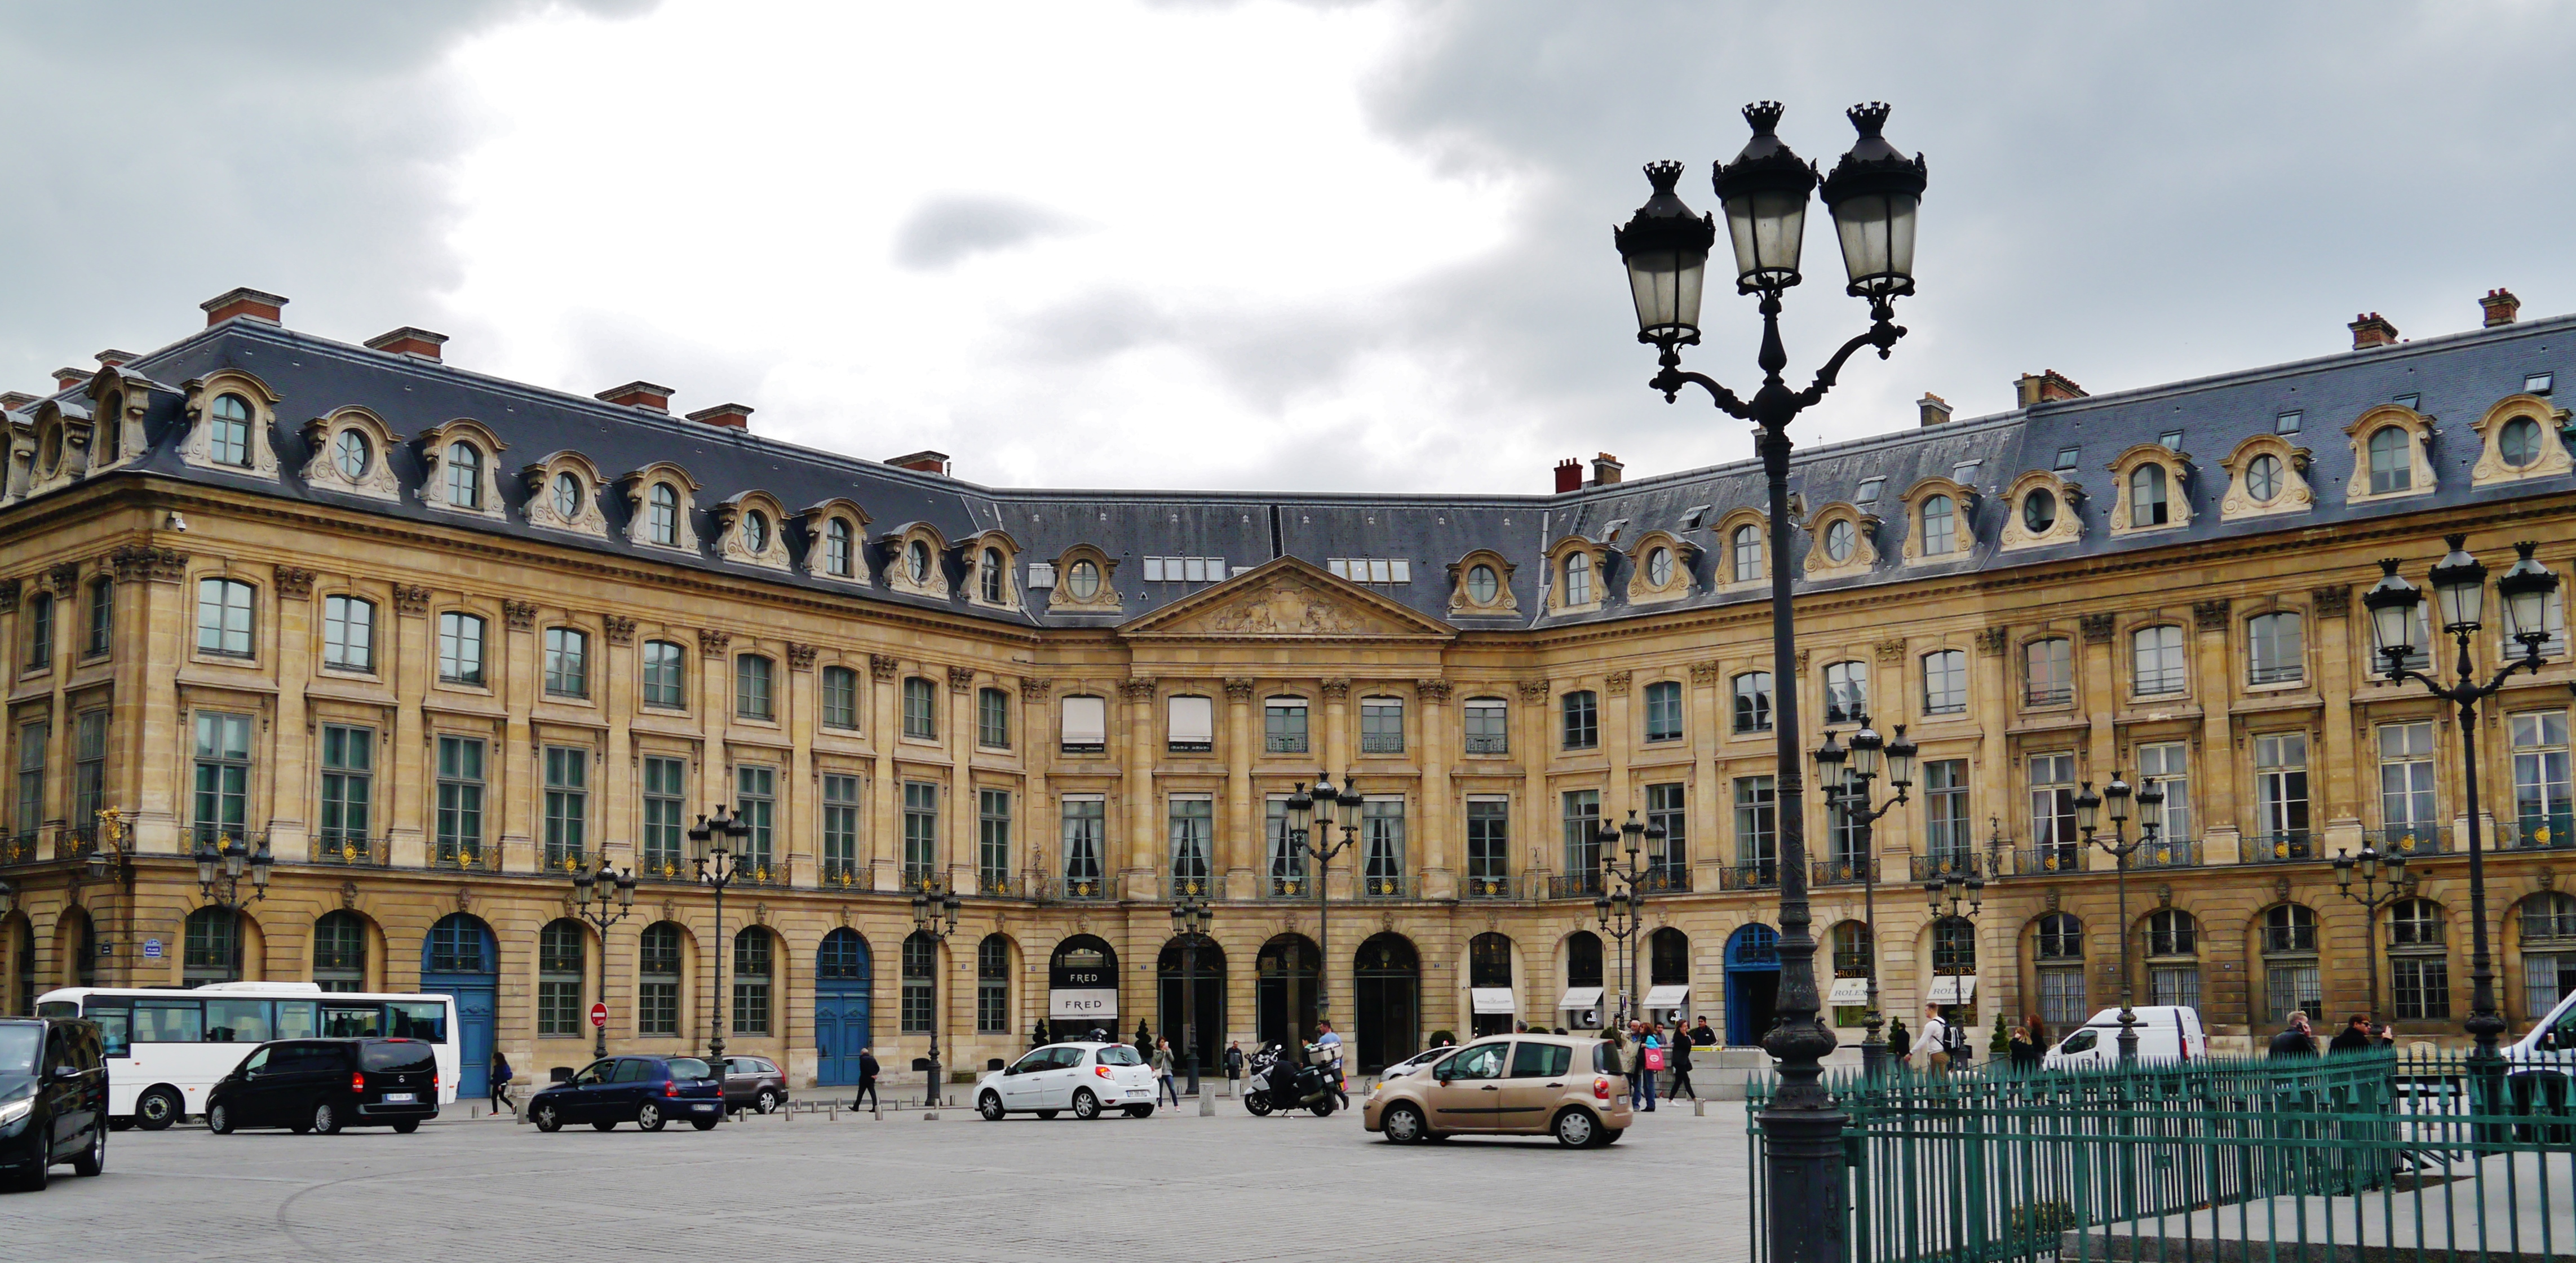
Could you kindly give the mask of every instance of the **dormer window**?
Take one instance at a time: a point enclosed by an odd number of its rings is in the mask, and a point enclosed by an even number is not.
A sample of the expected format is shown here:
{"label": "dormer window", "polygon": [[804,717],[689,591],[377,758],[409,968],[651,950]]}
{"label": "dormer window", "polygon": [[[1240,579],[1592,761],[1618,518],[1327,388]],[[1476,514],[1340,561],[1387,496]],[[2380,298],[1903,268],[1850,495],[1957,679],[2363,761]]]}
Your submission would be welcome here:
{"label": "dormer window", "polygon": [[980,596],[987,604],[1003,604],[1006,597],[1007,564],[1000,549],[988,547],[981,552],[979,583]]}
{"label": "dormer window", "polygon": [[1491,605],[1499,591],[1499,579],[1492,565],[1480,563],[1470,568],[1467,578],[1467,593],[1471,602],[1478,605]]}
{"label": "dormer window", "polygon": [[1101,578],[1098,566],[1088,559],[1074,562],[1068,573],[1066,589],[1077,601],[1086,602],[1094,600],[1100,592]]}
{"label": "dormer window", "polygon": [[932,564],[931,551],[926,541],[916,539],[907,544],[905,552],[907,572],[914,583],[926,585],[930,579]]}
{"label": "dormer window", "polygon": [[585,488],[578,474],[568,471],[558,473],[553,482],[554,508],[558,516],[568,521],[581,517]]}
{"label": "dormer window", "polygon": [[653,544],[678,547],[679,500],[678,493],[670,484],[656,482],[652,487],[649,497],[648,522],[648,535]]}
{"label": "dormer window", "polygon": [[1953,501],[1947,495],[1935,494],[1926,498],[1920,513],[1921,527],[1921,549],[1926,556],[1945,555],[1956,551]]}
{"label": "dormer window", "polygon": [[247,467],[251,462],[251,431],[253,412],[248,401],[239,395],[226,393],[217,397],[210,412],[212,422],[208,438],[210,459],[219,464]]}
{"label": "dormer window", "polygon": [[2140,466],[2131,472],[2129,481],[2130,497],[2130,524],[2134,529],[2167,525],[2169,514],[2168,477],[2162,465],[2153,463]]}
{"label": "dormer window", "polygon": [[1671,548],[1659,546],[1650,551],[1646,560],[1645,572],[1648,583],[1657,588],[1667,586],[1671,581],[1675,564]]}
{"label": "dormer window", "polygon": [[452,507],[479,511],[483,506],[482,485],[483,458],[480,449],[470,442],[459,440],[450,445],[447,452],[446,502]]}
{"label": "dormer window", "polygon": [[2283,465],[2277,456],[2267,453],[2255,456],[2248,464],[2245,482],[2247,492],[2257,503],[2269,503],[2279,495],[2283,485]]}
{"label": "dormer window", "polygon": [[2538,460],[2541,453],[2541,433],[2539,425],[2528,417],[2516,417],[2506,423],[2498,433],[2498,452],[2501,460],[2510,467],[2518,469],[2526,467]]}
{"label": "dormer window", "polygon": [[1762,577],[1763,555],[1763,543],[1760,530],[1750,524],[1736,526],[1732,533],[1731,550],[1732,577],[1735,583],[1748,583],[1757,581]]}
{"label": "dormer window", "polygon": [[1837,519],[1828,525],[1825,535],[1824,547],[1827,558],[1837,564],[1848,562],[1853,554],[1857,538],[1857,529],[1849,519]]}
{"label": "dormer window", "polygon": [[747,511],[743,520],[743,544],[752,553],[764,553],[768,550],[771,526],[767,516],[758,509]]}
{"label": "dormer window", "polygon": [[2368,442],[2368,472],[2371,494],[2382,495],[2409,490],[2412,486],[2412,463],[2406,434],[2400,427],[2389,426],[2375,431]]}
{"label": "dormer window", "polygon": [[1590,555],[1578,552],[1567,557],[1564,565],[1563,602],[1568,607],[1587,605],[1593,601],[1593,568]]}
{"label": "dormer window", "polygon": [[830,519],[825,532],[825,572],[833,577],[846,578],[852,577],[854,569],[854,531],[847,519],[837,518]]}
{"label": "dormer window", "polygon": [[2034,535],[2046,534],[2055,524],[2058,512],[2057,499],[2051,490],[2043,487],[2030,490],[2023,498],[2021,508],[2024,529]]}
{"label": "dormer window", "polygon": [[334,443],[334,464],[345,480],[356,482],[363,480],[371,470],[374,457],[371,443],[365,434],[355,429],[343,429]]}

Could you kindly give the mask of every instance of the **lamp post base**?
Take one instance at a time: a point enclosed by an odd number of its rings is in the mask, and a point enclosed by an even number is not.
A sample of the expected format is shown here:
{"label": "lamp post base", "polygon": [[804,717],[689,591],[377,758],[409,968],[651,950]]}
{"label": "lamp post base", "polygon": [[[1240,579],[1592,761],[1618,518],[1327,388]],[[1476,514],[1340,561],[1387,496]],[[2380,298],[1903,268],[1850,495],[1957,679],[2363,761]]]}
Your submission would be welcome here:
{"label": "lamp post base", "polygon": [[[1766,1179],[1772,1210],[1767,1223],[1769,1263],[1844,1263],[1847,1231],[1843,1131],[1849,1119],[1830,1105],[1819,1108],[1772,1108],[1759,1115],[1763,1130]],[[1796,1214],[1781,1213],[1786,1207],[1795,1207]]]}

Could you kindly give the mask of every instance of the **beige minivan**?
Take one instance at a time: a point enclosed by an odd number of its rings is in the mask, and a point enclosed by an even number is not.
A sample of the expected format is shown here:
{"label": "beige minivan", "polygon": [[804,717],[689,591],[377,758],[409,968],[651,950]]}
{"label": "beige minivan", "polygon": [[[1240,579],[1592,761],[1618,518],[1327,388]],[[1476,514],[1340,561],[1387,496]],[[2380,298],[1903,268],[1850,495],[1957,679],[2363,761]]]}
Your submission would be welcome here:
{"label": "beige minivan", "polygon": [[1417,1071],[1382,1083],[1363,1104],[1364,1127],[1395,1143],[1416,1143],[1463,1134],[1552,1135],[1565,1147],[1597,1147],[1612,1144],[1633,1120],[1615,1048],[1594,1037],[1523,1034],[1480,1039]]}

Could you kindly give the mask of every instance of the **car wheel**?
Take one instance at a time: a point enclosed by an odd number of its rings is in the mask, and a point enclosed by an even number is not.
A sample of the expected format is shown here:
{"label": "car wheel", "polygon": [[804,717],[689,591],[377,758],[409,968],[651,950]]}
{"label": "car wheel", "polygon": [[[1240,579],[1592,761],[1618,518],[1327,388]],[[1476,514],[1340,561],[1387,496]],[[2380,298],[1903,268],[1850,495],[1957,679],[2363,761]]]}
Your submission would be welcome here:
{"label": "car wheel", "polygon": [[181,1118],[184,1106],[176,1092],[166,1087],[156,1087],[146,1092],[137,1102],[134,1113],[135,1123],[146,1130],[159,1131],[169,1127]]}
{"label": "car wheel", "polygon": [[50,1182],[50,1168],[45,1162],[35,1162],[23,1173],[19,1176],[15,1184],[17,1191],[32,1193],[44,1192]]}
{"label": "car wheel", "polygon": [[720,1120],[716,1118],[693,1118],[691,1122],[693,1127],[701,1132],[713,1130],[718,1124]]}
{"label": "car wheel", "polygon": [[1040,1120],[1052,1120],[1058,1116],[1060,1111],[1051,1109],[1034,1111]]}
{"label": "car wheel", "polygon": [[1072,1108],[1075,1118],[1086,1121],[1097,1119],[1101,1113],[1101,1108],[1095,1095],[1086,1089],[1076,1091],[1072,1099]]}
{"label": "car wheel", "polygon": [[617,1120],[595,1120],[592,1124],[595,1130],[603,1133],[613,1131],[618,1124]]}
{"label": "car wheel", "polygon": [[1151,1105],[1125,1107],[1124,1111],[1128,1117],[1140,1119],[1151,1117],[1156,1111],[1156,1107]]}
{"label": "car wheel", "polygon": [[563,1122],[554,1102],[544,1102],[531,1111],[531,1119],[540,1132],[551,1133],[558,1132]]}
{"label": "car wheel", "polygon": [[1596,1145],[1602,1129],[1591,1114],[1581,1109],[1568,1109],[1561,1112],[1553,1122],[1551,1130],[1561,1145],[1570,1148],[1587,1148]]}
{"label": "car wheel", "polygon": [[391,1124],[392,1130],[398,1134],[413,1134],[419,1129],[419,1120],[398,1120]]}
{"label": "car wheel", "polygon": [[985,1120],[998,1122],[1004,1119],[1006,1111],[997,1093],[987,1092],[980,1097],[978,1104],[978,1111]]}
{"label": "car wheel", "polygon": [[781,1099],[778,1093],[773,1090],[764,1089],[758,1095],[755,1101],[756,1112],[766,1115],[776,1112],[780,1106]]}
{"label": "car wheel", "polygon": [[636,1120],[639,1129],[648,1132],[657,1132],[663,1129],[666,1120],[658,1103],[647,1101],[639,1105]]}
{"label": "car wheel", "polygon": [[86,1151],[73,1159],[71,1164],[76,1174],[83,1177],[94,1177],[103,1173],[105,1166],[107,1128],[101,1127],[95,1129],[92,1142]]}
{"label": "car wheel", "polygon": [[1256,1117],[1263,1117],[1271,1113],[1273,1107],[1266,1093],[1256,1092],[1245,1095],[1244,1101],[1247,1110]]}
{"label": "car wheel", "polygon": [[1596,1142],[1596,1147],[1606,1147],[1616,1142],[1624,1133],[1624,1129],[1601,1128],[1599,1138]]}
{"label": "car wheel", "polygon": [[209,1106],[206,1115],[207,1124],[210,1131],[215,1134],[222,1135],[232,1134],[235,1129],[227,1104],[217,1103]]}
{"label": "car wheel", "polygon": [[342,1124],[334,1106],[327,1100],[315,1104],[310,1117],[309,1130],[326,1135],[335,1135],[340,1132]]}
{"label": "car wheel", "polygon": [[1408,1105],[1397,1104],[1388,1108],[1381,1118],[1381,1132],[1389,1142],[1401,1144],[1420,1143],[1428,1138],[1427,1124],[1419,1111]]}

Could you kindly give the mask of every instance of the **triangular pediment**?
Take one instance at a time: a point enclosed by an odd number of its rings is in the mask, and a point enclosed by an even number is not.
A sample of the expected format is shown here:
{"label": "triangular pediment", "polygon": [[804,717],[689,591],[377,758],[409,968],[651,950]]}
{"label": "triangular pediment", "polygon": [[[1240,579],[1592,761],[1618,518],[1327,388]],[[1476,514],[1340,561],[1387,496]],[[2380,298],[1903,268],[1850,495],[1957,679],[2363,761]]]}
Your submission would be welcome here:
{"label": "triangular pediment", "polygon": [[1446,640],[1456,636],[1453,627],[1294,557],[1281,557],[1125,624],[1119,634],[1136,638],[1220,640]]}

